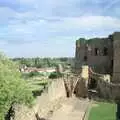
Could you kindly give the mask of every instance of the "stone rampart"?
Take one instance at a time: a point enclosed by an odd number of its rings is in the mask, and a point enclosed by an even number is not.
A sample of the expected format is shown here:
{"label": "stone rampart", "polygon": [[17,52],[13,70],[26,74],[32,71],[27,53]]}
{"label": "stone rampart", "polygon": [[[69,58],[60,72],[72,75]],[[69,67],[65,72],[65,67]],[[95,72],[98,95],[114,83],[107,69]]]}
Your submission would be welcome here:
{"label": "stone rampart", "polygon": [[62,98],[66,97],[66,93],[64,85],[64,83],[63,79],[56,79],[58,80],[53,80],[50,84],[47,90],[43,92],[41,96],[37,97],[35,105],[31,108],[26,107],[28,106],[22,105],[16,105],[15,108],[15,120],[36,120],[35,113],[38,113],[39,117],[43,118],[44,117],[48,114],[48,112],[52,110],[55,105],[60,99],[61,98]]}
{"label": "stone rampart", "polygon": [[110,82],[105,81],[101,79],[98,80],[97,88],[98,94],[99,94],[101,98],[108,100],[112,100],[116,101],[120,100],[120,94],[119,93],[120,89],[120,85],[118,84],[114,84]]}

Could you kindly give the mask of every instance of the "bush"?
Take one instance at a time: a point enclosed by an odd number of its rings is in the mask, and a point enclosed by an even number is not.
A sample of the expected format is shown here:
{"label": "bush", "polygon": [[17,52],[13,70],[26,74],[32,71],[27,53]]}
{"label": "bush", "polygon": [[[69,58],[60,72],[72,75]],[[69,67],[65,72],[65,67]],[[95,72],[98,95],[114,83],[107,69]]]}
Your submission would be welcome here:
{"label": "bush", "polygon": [[40,73],[36,71],[33,71],[29,73],[22,73],[22,78],[27,79],[31,77],[39,76],[40,77],[45,76],[45,74],[44,73]]}
{"label": "bush", "polygon": [[63,74],[58,72],[52,72],[49,76],[50,79],[54,79],[62,77]]}
{"label": "bush", "polygon": [[29,89],[29,87],[26,82],[22,79],[21,78],[21,74],[20,74],[18,65],[15,63],[14,63],[6,57],[4,55],[0,55],[0,120],[4,120],[4,118],[7,113],[13,104],[16,103],[31,105],[33,101],[33,98],[32,93]]}
{"label": "bush", "polygon": [[31,71],[33,72],[28,73],[28,77],[30,77],[41,76],[39,77],[45,76],[44,73],[40,73],[36,71]]}
{"label": "bush", "polygon": [[39,72],[35,71],[31,71],[33,72],[30,72],[28,76],[30,77],[39,76],[40,75]]}

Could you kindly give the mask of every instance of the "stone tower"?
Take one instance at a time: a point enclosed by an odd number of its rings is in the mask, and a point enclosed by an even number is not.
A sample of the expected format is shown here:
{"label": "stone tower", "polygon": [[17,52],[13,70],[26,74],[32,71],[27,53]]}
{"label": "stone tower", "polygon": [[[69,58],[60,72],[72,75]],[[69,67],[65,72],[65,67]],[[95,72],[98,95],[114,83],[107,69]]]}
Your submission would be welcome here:
{"label": "stone tower", "polygon": [[81,70],[81,66],[86,64],[85,60],[84,62],[85,56],[87,56],[86,42],[87,41],[83,38],[80,38],[80,39],[76,41],[76,47],[75,60],[75,71],[78,73],[82,72],[79,70]]}
{"label": "stone tower", "polygon": [[113,35],[113,77],[112,82],[116,83],[120,83],[120,32],[115,32]]}
{"label": "stone tower", "polygon": [[111,38],[107,37],[108,38],[94,38],[88,39],[80,38],[80,39],[76,41],[76,48],[75,65],[75,69],[76,73],[82,72],[81,71],[81,67],[87,65],[93,69],[93,71],[98,73],[105,74],[111,74],[113,69],[112,66],[111,62],[113,59],[113,42]]}

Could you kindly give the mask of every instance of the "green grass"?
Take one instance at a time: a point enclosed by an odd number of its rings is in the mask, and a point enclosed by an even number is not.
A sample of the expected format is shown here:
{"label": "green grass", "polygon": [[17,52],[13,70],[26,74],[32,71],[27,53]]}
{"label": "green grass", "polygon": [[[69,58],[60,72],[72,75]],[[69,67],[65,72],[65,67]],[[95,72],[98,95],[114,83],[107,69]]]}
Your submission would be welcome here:
{"label": "green grass", "polygon": [[38,85],[33,85],[32,87],[32,85],[28,88],[32,91],[40,91],[45,87]]}
{"label": "green grass", "polygon": [[89,119],[87,120],[115,120],[116,116],[115,118],[116,114],[116,105],[115,104],[107,103],[100,102],[95,104],[97,105],[95,106],[93,106],[91,110],[89,115]]}
{"label": "green grass", "polygon": [[30,88],[32,87],[35,88],[35,87],[38,88],[40,87],[41,89],[41,86],[47,85],[48,84],[48,80],[28,80],[26,81]]}
{"label": "green grass", "polygon": [[37,80],[33,79],[35,80],[27,80],[27,83],[31,85],[43,85],[48,83],[48,80]]}
{"label": "green grass", "polygon": [[49,79],[48,81],[46,77],[46,79],[42,79],[41,76],[39,79],[35,79],[35,77],[31,78],[25,80],[27,83],[29,87],[29,90],[32,91],[34,97],[39,96],[40,96],[43,91],[45,88],[46,87],[48,86],[48,82],[50,82]]}

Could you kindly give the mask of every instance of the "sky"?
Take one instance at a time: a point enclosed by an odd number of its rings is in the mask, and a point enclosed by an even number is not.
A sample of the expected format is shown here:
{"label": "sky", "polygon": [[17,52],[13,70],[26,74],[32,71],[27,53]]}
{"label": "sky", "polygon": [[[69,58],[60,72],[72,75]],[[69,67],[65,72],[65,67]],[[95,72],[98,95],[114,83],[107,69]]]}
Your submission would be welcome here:
{"label": "sky", "polygon": [[83,37],[87,38],[98,37],[106,37],[111,34],[115,31],[120,31],[120,0],[0,0],[0,51],[3,51],[7,56],[12,57],[69,57],[74,57],[75,51],[75,41],[79,38]]}

